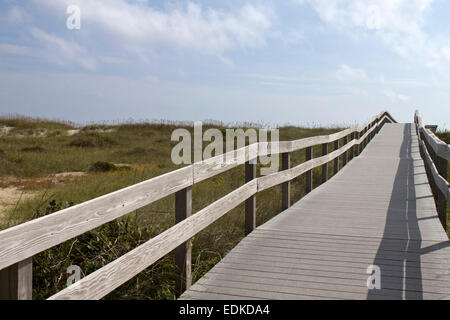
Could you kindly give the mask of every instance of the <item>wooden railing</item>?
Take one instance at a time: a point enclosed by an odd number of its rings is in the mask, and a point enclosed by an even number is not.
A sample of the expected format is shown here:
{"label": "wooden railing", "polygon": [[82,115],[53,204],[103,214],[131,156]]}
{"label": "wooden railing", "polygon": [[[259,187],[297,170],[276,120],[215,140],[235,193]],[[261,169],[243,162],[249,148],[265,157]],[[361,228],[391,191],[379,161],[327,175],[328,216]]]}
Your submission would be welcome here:
{"label": "wooden railing", "polygon": [[[13,227],[0,232],[0,298],[19,299],[32,299],[32,256],[125,215],[137,209],[175,193],[175,208],[176,224],[167,230],[52,296],[48,299],[100,299],[176,248],[176,262],[181,274],[177,283],[177,292],[181,293],[191,285],[191,248],[190,239],[229,211],[245,201],[245,230],[248,235],[255,227],[256,209],[255,194],[261,191],[282,184],[282,199],[283,209],[290,207],[290,181],[302,174],[306,175],[306,193],[310,192],[313,187],[312,169],[322,166],[322,183],[328,179],[328,163],[333,161],[335,174],[339,169],[339,157],[343,155],[343,165],[347,164],[350,153],[351,158],[358,155],[386,122],[396,122],[385,110],[362,126],[350,128],[334,134],[314,137],[292,141],[280,142],[278,151],[282,156],[282,171],[256,178],[256,165],[252,160],[258,157],[275,153],[274,142],[260,142],[191,165],[48,215]],[[245,184],[237,189],[192,215],[192,185],[245,163]],[[306,153],[306,162],[291,168],[289,153],[304,149]],[[322,145],[322,156],[313,159],[312,146]],[[334,151],[328,152],[328,143],[334,143]],[[343,140],[343,146],[339,145],[339,140]]]}
{"label": "wooden railing", "polygon": [[447,204],[450,198],[449,184],[447,180],[447,173],[448,163],[450,160],[450,149],[449,145],[437,138],[432,131],[424,127],[422,119],[416,110],[414,118],[416,129],[419,139],[421,157],[424,159],[425,167],[430,184],[435,200],[439,218],[446,231],[447,229]]}

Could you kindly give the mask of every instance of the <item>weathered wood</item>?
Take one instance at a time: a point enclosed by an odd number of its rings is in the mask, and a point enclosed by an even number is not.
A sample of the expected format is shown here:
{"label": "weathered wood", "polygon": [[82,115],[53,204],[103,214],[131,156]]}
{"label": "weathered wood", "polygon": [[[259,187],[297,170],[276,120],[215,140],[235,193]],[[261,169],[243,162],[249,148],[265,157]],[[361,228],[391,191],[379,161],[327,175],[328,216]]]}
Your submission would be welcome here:
{"label": "weathered wood", "polygon": [[430,178],[430,182],[436,186],[434,193],[436,200],[437,207],[439,216],[443,226],[446,230],[447,222],[447,213],[446,211],[447,203],[450,199],[450,194],[449,183],[439,173],[434,162],[433,162],[425,144],[424,140],[420,140],[421,150],[421,155],[424,159],[426,164],[426,168]]}
{"label": "weathered wood", "polygon": [[278,185],[296,178],[301,174],[310,172],[312,169],[331,161],[337,157],[341,156],[345,152],[354,146],[355,140],[339,149],[327,154],[326,156],[323,156],[309,160],[301,164],[286,170],[278,172],[265,176],[260,177],[257,179],[258,183],[258,191],[262,191],[272,187]]}
{"label": "weathered wood", "polygon": [[[179,273],[179,277],[176,282],[176,293],[180,295],[191,286],[192,282],[191,260],[192,246],[191,238],[190,239],[177,247],[175,257],[176,263]],[[175,224],[179,223],[192,215],[192,188],[191,186],[179,191],[175,193]]]}
{"label": "weathered wood", "polygon": [[[360,152],[360,146],[357,142],[357,144],[355,144],[354,152],[354,156],[356,157],[359,156]],[[359,132],[355,132],[355,140],[359,140],[360,136],[360,133]]]}
{"label": "weathered wood", "polygon": [[[351,161],[340,173],[283,212],[259,227],[249,236],[245,238],[218,264],[184,294],[181,298],[191,299],[206,298],[208,293],[214,294],[214,299],[244,299],[248,298],[287,299],[444,299],[450,297],[450,248],[446,234],[440,224],[424,171],[423,163],[416,151],[419,144],[413,134],[415,130],[410,125],[384,125],[379,137],[368,144],[364,152],[364,161]],[[330,155],[335,156],[344,150],[340,148],[338,152],[310,160],[289,170],[290,174],[280,172],[271,179],[291,179],[296,173],[318,165]],[[379,266],[381,271],[381,289],[372,290],[367,287],[368,269],[372,265]],[[361,143],[379,129],[374,125],[349,143],[350,148]]]}
{"label": "weathered wood", "polygon": [[[348,160],[348,156],[347,152],[344,152],[344,154],[342,158],[342,166],[346,167]],[[348,136],[345,136],[344,139],[344,147],[348,142]]]}
{"label": "weathered wood", "polygon": [[376,127],[373,127],[372,129],[358,139],[353,140],[345,145],[339,149],[320,157],[313,159],[307,160],[311,156],[312,158],[312,150],[310,151],[306,150],[306,161],[299,165],[289,169],[278,172],[262,177],[258,178],[258,191],[265,190],[269,188],[283,183],[291,180],[295,178],[304,173],[306,173],[306,180],[307,184],[306,187],[308,187],[308,183],[313,180],[308,181],[308,174],[312,169],[327,163],[331,161],[345,153],[349,150],[355,145],[362,142],[371,132],[376,130]]}
{"label": "weathered wood", "polygon": [[[450,198],[450,194],[448,184],[447,185],[447,194],[440,189],[437,195],[437,200],[436,202],[438,214],[440,218],[442,224],[445,230],[447,230],[447,209],[448,199]],[[436,166],[436,169],[441,177],[443,178],[447,177],[448,163],[447,159],[441,158],[436,151],[436,159],[434,162]]]}
{"label": "weathered wood", "polygon": [[[15,264],[51,247],[97,227],[171,194],[176,193],[177,222],[182,221],[172,228],[177,229],[179,224],[184,225],[184,219],[188,220],[188,201],[192,184],[204,180],[256,158],[258,156],[269,154],[286,153],[304,148],[309,152],[309,161],[296,167],[292,168],[285,166],[283,171],[272,175],[255,179],[255,167],[253,167],[253,180],[245,185],[255,187],[256,191],[247,197],[253,199],[253,212],[250,218],[245,219],[253,222],[246,225],[246,230],[254,229],[255,213],[255,202],[254,193],[258,190],[282,183],[287,187],[287,192],[283,192],[283,207],[289,207],[289,181],[307,171],[307,189],[312,190],[312,169],[320,165],[324,166],[355,145],[354,141],[340,149],[312,160],[312,146],[319,144],[325,145],[355,132],[365,130],[366,134],[358,141],[359,145],[370,133],[366,125],[348,129],[331,135],[315,137],[285,142],[257,143],[195,164],[117,191],[58,212],[0,232],[0,269]],[[187,239],[173,248],[178,247],[177,263],[183,272],[183,283],[180,282],[179,291],[189,285],[190,271],[190,257]],[[374,117],[372,121],[394,121],[386,111]],[[216,202],[230,200],[233,193]],[[326,181],[327,168],[323,172]],[[250,211],[246,209],[246,217],[251,215],[247,214]],[[99,283],[94,286],[102,287]],[[119,259],[118,265],[123,261]],[[112,286],[117,285],[117,280]]]}
{"label": "weathered wood", "polygon": [[[348,160],[350,156],[350,159],[353,159],[354,157],[354,148],[352,148],[348,151],[350,152],[345,154],[348,156],[346,157],[345,161],[349,161]],[[355,137],[355,133],[352,133],[350,137],[350,141],[354,141]]]}
{"label": "weathered wood", "polygon": [[[285,210],[290,207],[290,181],[287,181],[282,184],[282,210]],[[283,153],[282,156],[282,170],[286,170],[290,169],[290,154],[288,153]]]}
{"label": "weathered wood", "polygon": [[450,198],[450,193],[449,184],[447,180],[448,156],[450,155],[449,146],[440,140],[428,129],[424,128],[422,120],[417,110],[414,117],[416,128],[420,141],[420,152],[421,156],[425,161],[425,169],[430,180],[430,184],[435,198],[438,215],[444,229],[447,230],[447,205]]}
{"label": "weathered wood", "polygon": [[431,130],[425,128],[421,128],[421,129],[423,133],[423,137],[431,147],[433,149],[437,156],[441,158],[446,160],[447,162],[450,161],[450,146],[444,142],[439,139]]}
{"label": "weathered wood", "polygon": [[57,212],[25,223],[5,230],[0,231],[0,269],[4,268],[33,256],[38,253],[120,217],[135,210],[192,185],[193,181],[192,165],[134,185],[88,201]]}
{"label": "weathered wood", "polygon": [[365,148],[367,145],[368,140],[367,142],[368,135],[365,134],[368,132],[368,128],[366,127],[363,132],[364,132],[364,135],[362,136],[365,136],[362,144],[363,145],[363,149],[365,149]]}
{"label": "weathered wood", "polygon": [[[388,112],[383,112],[376,116],[364,125],[343,130],[339,132],[330,135],[318,136],[296,140],[288,142],[279,142],[279,153],[283,153],[292,152],[307,148],[313,146],[326,143],[330,143],[336,140],[341,139],[353,133],[363,131],[371,122],[382,123],[383,121],[387,121],[393,123],[397,122],[392,118]],[[259,155],[263,155],[268,154],[265,152],[259,151]]]}
{"label": "weathered wood", "polygon": [[[251,195],[245,202],[245,231],[246,235],[251,233],[255,229],[256,225],[256,195]],[[255,179],[256,179],[256,164],[252,164],[248,162],[245,165],[245,182],[248,183]]]}
{"label": "weathered wood", "polygon": [[79,281],[49,298],[49,300],[88,299],[86,300],[99,299],[130,279],[168,253],[186,241],[247,199],[257,192],[257,184],[255,179],[237,189],[169,229],[165,231],[124,255],[103,267],[88,275]]}
{"label": "weathered wood", "polygon": [[[313,181],[312,170],[308,170],[305,175],[306,177],[305,181],[306,179],[305,193],[307,194],[312,191],[313,187]],[[312,159],[313,154],[312,153],[312,147],[309,147],[305,149],[305,160],[306,162]]]}
{"label": "weathered wood", "polygon": [[0,300],[32,300],[32,258],[27,258],[27,259],[14,264],[0,271]]}
{"label": "weathered wood", "polygon": [[[328,163],[324,163],[322,166],[322,183],[325,183],[328,179]],[[326,156],[328,153],[328,144],[322,144],[322,156]]]}
{"label": "weathered wood", "polygon": [[224,172],[244,163],[256,158],[258,155],[261,144],[255,143],[248,146],[235,150],[225,153],[225,154],[213,157],[194,164],[193,167],[194,176],[193,177],[193,182],[196,183],[212,177]]}
{"label": "weathered wood", "polygon": [[[334,159],[334,163],[333,170],[334,174],[337,174],[339,170],[339,157],[337,157]],[[339,140],[336,140],[334,143],[334,151],[338,150],[339,148]],[[348,153],[345,153],[344,158],[345,156]]]}

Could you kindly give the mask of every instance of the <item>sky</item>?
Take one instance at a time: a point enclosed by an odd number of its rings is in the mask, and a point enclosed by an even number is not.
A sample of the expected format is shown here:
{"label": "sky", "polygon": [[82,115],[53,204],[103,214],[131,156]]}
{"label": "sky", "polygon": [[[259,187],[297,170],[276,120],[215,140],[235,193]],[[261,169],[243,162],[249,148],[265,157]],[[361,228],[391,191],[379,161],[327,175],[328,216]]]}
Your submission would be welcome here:
{"label": "sky", "polygon": [[[248,121],[276,125],[350,125],[364,122],[383,110],[388,110],[398,122],[412,122],[414,110],[419,109],[425,123],[450,129],[450,0],[268,0],[238,1],[234,0],[196,1],[106,0],[2,0],[0,4],[0,115],[14,114],[85,122],[159,119],[189,121],[213,119],[225,122]],[[79,8],[80,28],[68,28],[67,23],[75,21],[69,9],[72,4]]]}

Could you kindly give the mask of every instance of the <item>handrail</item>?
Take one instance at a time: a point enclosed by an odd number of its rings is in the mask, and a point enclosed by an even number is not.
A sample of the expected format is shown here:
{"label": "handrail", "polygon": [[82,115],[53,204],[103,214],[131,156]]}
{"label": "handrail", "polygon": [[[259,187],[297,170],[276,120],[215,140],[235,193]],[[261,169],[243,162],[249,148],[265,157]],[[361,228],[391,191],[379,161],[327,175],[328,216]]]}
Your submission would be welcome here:
{"label": "handrail", "polygon": [[438,138],[428,129],[424,127],[423,123],[418,111],[416,110],[414,117],[414,120],[418,136],[421,156],[424,160],[426,170],[437,206],[438,215],[444,228],[447,229],[447,202],[450,201],[450,193],[449,184],[447,180],[447,174],[448,162],[450,159],[450,146]]}
{"label": "handrail", "polygon": [[[171,194],[182,192],[194,184],[250,161],[258,156],[274,153],[276,149],[272,149],[272,143],[260,142],[232,151],[227,154],[211,158],[85,202],[31,221],[0,231],[0,270],[29,259],[36,254],[75,237]],[[327,163],[345,154],[345,164],[348,151],[357,148],[356,156],[386,122],[396,122],[387,111],[383,111],[362,126],[350,128],[337,133],[285,142],[280,142],[278,153],[284,154],[322,144],[326,144],[344,138],[346,143],[332,152],[315,159],[311,159],[295,167],[266,176],[253,179],[238,189],[211,204],[194,215],[188,217],[149,241],[87,276],[75,284],[54,295],[49,299],[98,299],[109,293],[160,258],[179,246],[226,213],[258,192],[279,184],[285,184],[302,174]],[[232,161],[222,161],[227,155]],[[351,142],[346,141],[351,134]]]}
{"label": "handrail", "polygon": [[438,138],[432,131],[427,128],[423,128],[424,137],[437,155],[442,158],[448,160],[446,161],[450,161],[450,146]]}

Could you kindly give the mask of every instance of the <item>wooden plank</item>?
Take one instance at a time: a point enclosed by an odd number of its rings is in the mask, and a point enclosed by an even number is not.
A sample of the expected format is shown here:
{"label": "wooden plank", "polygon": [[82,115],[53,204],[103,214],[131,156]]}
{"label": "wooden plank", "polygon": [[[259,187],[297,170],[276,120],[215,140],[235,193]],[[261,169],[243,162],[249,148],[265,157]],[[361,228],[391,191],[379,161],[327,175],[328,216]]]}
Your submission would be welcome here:
{"label": "wooden plank", "polygon": [[113,290],[130,279],[184,242],[192,237],[257,192],[257,185],[256,180],[253,180],[191,216],[131,251],[103,267],[85,277],[71,286],[61,291],[49,298],[49,300],[80,299],[100,299]]}
{"label": "wooden plank", "polygon": [[246,162],[250,161],[258,156],[260,145],[259,143],[254,143],[254,144],[235,150],[198,162],[193,165],[194,176],[193,178],[195,184],[199,182],[217,175],[233,168]]}
{"label": "wooden plank", "polygon": [[[422,161],[416,152],[419,146],[414,127],[409,125],[387,125],[391,120],[384,116],[382,121],[371,125],[347,145],[347,151],[357,145],[367,145],[362,156],[352,161],[326,183],[313,190],[300,201],[262,225],[244,239],[217,265],[192,287],[193,291],[238,294],[246,292],[276,299],[284,298],[286,294],[323,298],[372,299],[441,299],[449,297],[450,279],[450,246],[444,231],[437,218],[436,207],[428,185]],[[286,181],[341,154],[346,148],[342,147],[324,156],[309,160],[284,172],[258,178],[258,191],[279,182]],[[373,264],[381,267],[382,290],[370,291],[367,287],[367,267]],[[382,129],[376,139],[372,138],[382,124]]]}
{"label": "wooden plank", "polygon": [[[305,264],[304,266],[298,265],[272,265],[265,263],[251,263],[254,261],[247,261],[242,259],[238,261],[225,261],[217,265],[210,271],[211,273],[220,272],[225,272],[222,270],[231,270],[229,271],[242,270],[257,272],[271,273],[288,276],[297,276],[322,277],[324,282],[328,279],[361,279],[363,276],[367,281],[367,267],[373,264],[373,262],[366,265],[365,268],[359,268],[356,270],[345,270],[345,268],[340,270],[333,268],[317,268],[313,265],[308,266]],[[408,281],[414,282],[431,287],[426,291],[433,292],[441,292],[445,290],[448,290],[449,276],[436,273],[434,277],[430,277],[426,279],[414,277],[407,277]],[[405,279],[404,275],[391,275],[385,274],[386,281],[391,285],[387,287],[394,288],[399,286],[393,281],[401,279]],[[399,265],[394,269],[399,270]],[[382,271],[385,268],[381,265]],[[276,257],[274,257],[275,262]]]}
{"label": "wooden plank", "polygon": [[[191,261],[192,245],[191,238],[176,248],[175,260],[179,273],[179,277],[176,282],[176,292],[179,296],[188,288],[191,286],[192,282]],[[175,222],[176,224],[188,218],[192,215],[192,187],[188,187],[175,193]]]}
{"label": "wooden plank", "polygon": [[5,230],[0,231],[0,269],[26,259],[38,253],[120,217],[135,210],[192,185],[193,179],[192,166],[188,166],[117,191],[28,222]]}
{"label": "wooden plank", "polygon": [[[210,274],[216,275],[227,276],[227,275],[240,277],[244,281],[266,281],[274,283],[278,285],[293,285],[301,287],[302,285],[326,288],[331,289],[335,286],[334,288],[336,291],[336,286],[349,286],[348,290],[352,290],[365,289],[367,294],[367,288],[366,284],[367,280],[367,274],[361,275],[351,275],[346,278],[332,277],[323,277],[311,275],[298,274],[282,273],[266,271],[251,270],[235,268],[231,269],[221,267],[211,270]],[[446,287],[436,287],[435,284],[439,284],[439,281],[426,281],[426,292],[435,293],[447,293],[449,289]],[[384,286],[386,289],[397,290],[403,290],[403,285],[394,279],[384,282]],[[419,287],[422,284],[419,279],[411,279],[409,282]]]}
{"label": "wooden plank", "polygon": [[[381,258],[393,261],[402,261],[406,259],[410,262],[418,262],[423,263],[427,261],[420,254],[421,252],[419,246],[413,250],[404,244],[405,242],[401,243],[396,247],[391,245],[389,249],[384,249],[384,244],[380,250],[380,244],[377,248],[368,246],[364,247],[352,246],[348,244],[338,246],[336,245],[330,245],[310,244],[310,247],[307,247],[298,240],[292,239],[274,239],[259,236],[244,242],[240,248],[247,252],[255,250],[259,243],[263,241],[267,242],[264,246],[260,246],[261,251],[263,248],[293,249],[296,251],[287,250],[292,253],[315,255],[320,257],[326,255],[340,257],[364,257],[369,258],[376,254]],[[429,256],[433,265],[439,263],[437,269],[442,270],[442,265],[447,266],[450,262],[450,256],[448,251],[441,254],[434,254]],[[444,268],[446,273],[450,272],[449,270]],[[401,257],[398,256],[399,253],[403,253]]]}
{"label": "wooden plank", "polygon": [[[249,242],[232,251],[228,256],[233,257],[240,257],[246,255],[249,257],[249,261],[264,258],[275,259],[281,261],[295,261],[299,259],[306,264],[312,265],[339,266],[345,267],[350,265],[367,266],[373,262],[373,250],[369,247],[368,255],[356,255],[351,252],[346,251],[341,255],[325,250],[326,248],[312,244],[310,248],[306,248],[294,240],[286,241],[286,243],[292,243],[291,247],[280,246],[283,244],[276,244],[272,242],[266,246],[259,244],[266,238],[262,238],[255,241]],[[427,274],[440,277],[446,276],[450,279],[448,267],[449,262],[448,259],[442,259],[431,257],[424,262],[420,259],[408,260],[408,264],[409,272],[414,273],[421,278],[427,278]],[[398,270],[398,266],[405,261],[394,256],[380,256],[377,260],[377,265],[382,266],[384,270]],[[399,249],[397,253],[411,253],[411,250],[405,250]],[[299,244],[299,248],[293,248],[293,244]],[[421,252],[417,251],[415,255],[419,256]],[[392,247],[394,253],[395,248]],[[409,256],[414,257],[414,254]]]}
{"label": "wooden plank", "polygon": [[[224,285],[224,283],[236,283],[237,287],[247,286],[251,284],[258,288],[263,288],[263,285],[269,285],[268,290],[277,290],[273,287],[296,288],[300,293],[304,294],[306,290],[322,290],[330,292],[334,294],[345,293],[358,294],[358,298],[366,298],[367,294],[367,277],[357,284],[335,282],[331,283],[323,281],[307,281],[277,279],[266,277],[254,277],[232,273],[220,273],[214,272],[205,277],[205,284],[211,283]],[[403,289],[395,285],[398,281],[394,282],[392,286],[389,282],[390,288],[386,286],[382,296],[395,298],[403,293]],[[443,294],[448,295],[450,292],[448,288],[437,288],[433,291],[426,292],[437,297],[441,297]],[[418,286],[418,282],[416,279],[412,279],[412,283]],[[406,290],[410,293],[417,292],[413,290]],[[385,284],[389,283],[386,280]],[[367,265],[363,268],[366,269]],[[241,283],[247,283],[244,285]]]}
{"label": "wooden plank", "polygon": [[[264,299],[275,300],[302,300],[300,299],[313,300],[322,299],[324,297],[307,295],[287,293],[285,292],[276,292],[261,290],[242,288],[238,288],[230,286],[210,286],[199,283],[200,284],[196,284],[192,291],[205,293],[222,294],[224,298],[221,299],[229,299],[228,296],[245,297],[249,297],[260,300]],[[332,298],[328,298],[331,300]]]}
{"label": "wooden plank", "polygon": [[244,299],[247,300],[260,300],[260,298],[250,297],[243,295],[237,295],[233,294],[233,295],[221,293],[205,292],[201,292],[194,290],[192,290],[182,295],[179,300],[240,300]]}
{"label": "wooden plank", "polygon": [[0,300],[32,300],[32,258],[27,258],[26,260],[22,261],[4,269],[0,271]]}

